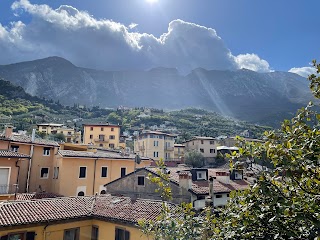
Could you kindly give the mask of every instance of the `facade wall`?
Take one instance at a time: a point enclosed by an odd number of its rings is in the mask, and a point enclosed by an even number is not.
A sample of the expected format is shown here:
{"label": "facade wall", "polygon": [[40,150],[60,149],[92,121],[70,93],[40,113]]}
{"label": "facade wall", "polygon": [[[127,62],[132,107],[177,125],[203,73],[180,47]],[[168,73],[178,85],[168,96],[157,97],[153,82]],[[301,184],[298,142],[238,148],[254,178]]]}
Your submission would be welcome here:
{"label": "facade wall", "polygon": [[[110,148],[119,149],[120,145],[119,141],[120,137],[120,126],[113,125],[107,126],[109,125],[93,126],[85,125],[84,128],[83,144],[91,144],[91,142],[94,146],[106,148]],[[99,135],[104,135],[104,141],[99,140]],[[114,136],[114,139],[110,139],[112,138],[109,136]],[[115,147],[112,147],[112,143],[113,145]]]}
{"label": "facade wall", "polygon": [[[28,161],[27,159],[25,160],[18,160],[18,158],[0,158],[0,168],[2,168],[9,169],[9,173],[8,184],[7,188],[8,192],[6,193],[14,193],[15,188],[14,184],[16,184],[18,175],[18,167],[16,167],[16,161],[18,161],[18,166],[20,166],[22,161]],[[3,194],[5,190],[6,187],[1,185],[0,194]]]}
{"label": "facade wall", "polygon": [[[135,197],[147,199],[161,200],[160,193],[157,193],[156,190],[159,186],[154,183],[150,182],[147,178],[149,172],[145,170],[141,170],[136,173],[121,179],[107,186],[107,192],[113,195],[120,194],[124,196],[131,197]],[[171,183],[170,182],[170,186],[173,196],[172,202],[179,204],[183,202],[191,202],[191,193],[175,184]],[[144,176],[144,186],[138,186],[138,176]]]}
{"label": "facade wall", "polygon": [[174,157],[175,159],[179,159],[180,157],[184,157],[185,151],[185,147],[178,146],[174,146]]}
{"label": "facade wall", "polygon": [[134,147],[134,151],[140,155],[141,156],[147,157],[151,158],[155,160],[166,159],[170,159],[174,158],[174,141],[173,137],[168,137],[164,135],[152,134],[146,134],[142,136],[140,136],[138,140],[135,140]]}
{"label": "facade wall", "polygon": [[[55,162],[54,167],[59,167],[59,174],[58,179],[52,180],[54,192],[61,194],[65,196],[73,196],[77,195],[80,190],[78,189],[86,189],[82,191],[87,195],[94,195],[95,193],[99,193],[104,189],[103,185],[121,177],[121,168],[126,168],[126,175],[134,171],[134,166],[135,164],[133,159],[104,159],[82,158],[63,158],[60,156]],[[140,162],[142,163],[136,165],[136,168],[142,168],[150,165],[150,160],[144,160]],[[86,178],[79,178],[80,167],[86,167]],[[107,167],[107,176],[103,177],[101,173],[103,167]]]}
{"label": "facade wall", "polygon": [[185,151],[195,150],[196,151],[202,153],[202,154],[205,158],[209,158],[216,157],[217,155],[217,147],[218,145],[217,140],[205,140],[195,139],[185,143],[186,149],[185,147]]}

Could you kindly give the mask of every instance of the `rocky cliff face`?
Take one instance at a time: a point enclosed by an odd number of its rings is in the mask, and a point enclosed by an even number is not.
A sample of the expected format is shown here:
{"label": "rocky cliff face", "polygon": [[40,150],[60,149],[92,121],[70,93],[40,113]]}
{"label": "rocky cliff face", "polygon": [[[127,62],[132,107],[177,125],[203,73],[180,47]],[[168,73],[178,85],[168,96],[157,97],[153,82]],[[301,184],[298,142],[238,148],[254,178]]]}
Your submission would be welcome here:
{"label": "rocky cliff face", "polygon": [[62,103],[71,105],[75,103],[84,104],[88,106],[98,105],[102,107],[115,107],[120,105],[131,106],[142,106],[169,109],[177,109],[189,107],[195,107],[213,110],[243,120],[261,122],[271,117],[295,112],[297,108],[306,104],[312,97],[308,88],[308,83],[304,78],[292,73],[283,72],[259,73],[248,70],[228,71],[207,70],[199,68],[194,70],[186,76],[180,75],[176,69],[158,68],[147,71],[101,71],[76,67],[67,60],[57,57],[52,57],[44,59],[0,66],[0,77],[10,81],[15,84],[23,87],[28,93],[42,97],[58,100]]}

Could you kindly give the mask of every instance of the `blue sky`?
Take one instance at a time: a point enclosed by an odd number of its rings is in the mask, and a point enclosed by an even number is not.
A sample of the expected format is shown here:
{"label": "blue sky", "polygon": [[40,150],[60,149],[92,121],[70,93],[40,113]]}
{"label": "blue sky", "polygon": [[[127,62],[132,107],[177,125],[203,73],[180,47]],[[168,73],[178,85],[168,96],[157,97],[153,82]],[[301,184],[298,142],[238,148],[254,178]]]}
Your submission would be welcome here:
{"label": "blue sky", "polygon": [[[260,58],[256,61],[264,60],[270,65],[251,69],[264,71],[273,70],[287,71],[292,68],[307,67],[312,59],[320,59],[320,49],[317,45],[320,41],[320,33],[317,29],[318,17],[320,6],[320,1],[314,0],[307,1],[297,0],[287,1],[272,0],[266,1],[242,0],[159,0],[153,4],[145,0],[52,0],[23,0],[21,4],[14,9],[10,8],[15,1],[2,0],[0,7],[0,24],[9,32],[12,27],[11,22],[21,21],[24,25],[25,29],[21,31],[20,39],[27,40],[22,44],[29,46],[12,53],[10,58],[0,59],[0,64],[40,57],[45,57],[45,54],[59,53],[59,50],[49,51],[50,47],[60,48],[64,39],[60,36],[58,42],[50,42],[52,38],[48,39],[36,40],[36,45],[32,42],[37,36],[30,36],[30,32],[36,31],[36,27],[49,21],[47,28],[52,28],[55,32],[53,36],[66,33],[57,31],[52,21],[27,8],[35,4],[46,5],[54,11],[61,5],[69,5],[80,11],[85,11],[98,21],[102,19],[111,20],[127,27],[132,23],[138,24],[135,28],[127,30],[131,32],[152,34],[156,38],[167,32],[169,23],[179,18],[187,23],[192,23],[216,30],[217,36],[221,38],[224,47],[228,49],[233,56],[249,54],[255,54]],[[120,48],[116,52],[104,51],[108,55],[120,55],[119,59],[115,59],[115,63],[107,65],[97,65],[97,68],[127,68],[132,63],[134,68],[152,67],[163,64],[169,67],[177,67],[183,70],[204,65],[203,67],[217,69],[234,67],[234,63],[221,65],[216,63],[217,59],[213,59],[208,56],[204,59],[198,59],[192,51],[186,54],[190,57],[183,56],[186,62],[194,60],[194,63],[185,65],[181,60],[172,61],[166,65],[165,56],[150,65],[146,64],[149,60],[140,56],[147,54],[142,51],[137,55],[132,55],[132,49],[123,48],[116,46]],[[82,66],[87,65],[85,61],[77,61],[79,55],[66,53],[70,51],[81,51],[71,47],[63,46],[62,57],[69,57],[72,62]],[[189,48],[205,37],[192,39],[192,34],[183,32],[187,38],[194,42],[181,47],[182,49]],[[236,64],[249,68],[244,62],[251,61],[255,62],[249,56],[245,59],[241,58]],[[2,48],[17,48],[16,45],[7,44],[3,39]],[[37,54],[28,53],[35,47],[30,45],[40,46],[41,52],[37,49]],[[169,49],[152,53],[157,56],[172,51],[167,47]],[[208,49],[209,54],[216,55],[217,46]],[[96,45],[91,41],[100,41],[99,38],[87,39],[88,44]],[[201,52],[205,52],[205,46],[194,46]],[[120,62],[128,58],[128,65],[121,66]],[[174,43],[169,45],[180,44],[176,33]],[[206,39],[201,44],[210,44],[210,39]],[[185,31],[179,24],[176,31]],[[73,36],[68,36],[65,41],[72,41]],[[107,45],[112,46],[112,42],[106,41],[103,46]],[[133,58],[137,58],[141,65],[137,64]],[[222,53],[218,52],[216,58],[221,57]],[[230,62],[223,57],[221,61]],[[196,27],[194,33],[199,36]],[[83,47],[85,41],[78,44]],[[96,67],[93,63],[87,67]],[[177,58],[182,53],[175,53]],[[138,46],[142,44],[139,37]],[[74,37],[77,42],[78,34]],[[151,45],[153,49],[158,47]],[[130,53],[127,58],[128,50]]]}

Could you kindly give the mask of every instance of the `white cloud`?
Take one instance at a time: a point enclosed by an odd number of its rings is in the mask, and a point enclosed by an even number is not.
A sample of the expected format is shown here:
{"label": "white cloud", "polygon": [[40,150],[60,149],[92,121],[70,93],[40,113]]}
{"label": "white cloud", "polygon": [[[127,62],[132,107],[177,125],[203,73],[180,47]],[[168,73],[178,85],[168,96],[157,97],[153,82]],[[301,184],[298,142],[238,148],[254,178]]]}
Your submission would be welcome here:
{"label": "white cloud", "polygon": [[72,6],[62,5],[57,9],[53,9],[47,5],[32,4],[27,0],[22,0],[12,3],[13,12],[28,12],[32,17],[32,21],[26,25],[20,21],[8,26],[0,26],[0,50],[6,54],[0,54],[0,64],[29,60],[56,55],[67,59],[79,66],[104,69],[130,69],[134,68],[143,69],[160,66],[177,68],[183,72],[187,72],[197,67],[202,67],[208,69],[236,69],[244,67],[256,71],[266,72],[270,70],[268,62],[253,54],[241,54],[237,56],[233,56],[230,50],[225,45],[214,29],[179,20],[175,20],[169,23],[168,31],[157,38],[151,34],[145,33],[140,33],[136,31],[137,24],[133,23],[128,26],[106,19],[96,19],[87,12],[78,10]]}
{"label": "white cloud", "polygon": [[258,55],[254,54],[241,54],[235,57],[236,64],[237,63],[239,67],[240,68],[245,68],[253,71],[262,72],[271,72],[269,64],[266,60],[261,59]]}
{"label": "white cloud", "polygon": [[307,77],[312,74],[316,74],[316,69],[313,67],[301,67],[299,68],[291,68],[288,72],[296,73],[297,74],[303,77]]}
{"label": "white cloud", "polygon": [[135,23],[131,23],[128,27],[130,28],[128,29],[133,29],[137,27],[139,25]]}

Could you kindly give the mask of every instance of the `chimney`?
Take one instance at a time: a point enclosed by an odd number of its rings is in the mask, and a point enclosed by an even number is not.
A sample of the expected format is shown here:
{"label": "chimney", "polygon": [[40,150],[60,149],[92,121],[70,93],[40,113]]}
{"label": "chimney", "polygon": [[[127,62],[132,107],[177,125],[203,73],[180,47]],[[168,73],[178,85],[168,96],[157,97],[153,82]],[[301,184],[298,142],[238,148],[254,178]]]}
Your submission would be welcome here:
{"label": "chimney", "polygon": [[214,181],[216,177],[212,177],[212,175],[209,179],[209,195],[210,196],[206,197],[205,202],[205,206],[207,207],[211,207],[209,206],[213,207],[214,205],[214,192],[213,181]]}
{"label": "chimney", "polygon": [[33,129],[32,132],[31,141],[34,142],[35,141],[35,137],[36,129]]}
{"label": "chimney", "polygon": [[179,175],[179,185],[180,187],[185,189],[187,190],[191,189],[192,185],[192,174],[190,172],[186,171],[182,171],[178,173]]}
{"label": "chimney", "polygon": [[230,182],[230,173],[228,172],[216,172],[216,179],[222,183],[227,184],[231,183]]}
{"label": "chimney", "polygon": [[10,138],[12,135],[13,130],[13,126],[9,126],[11,125],[7,126],[6,125],[5,132],[5,138]]}

